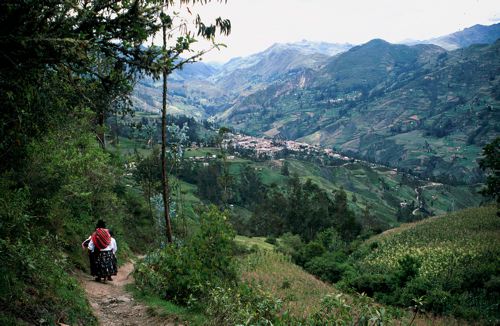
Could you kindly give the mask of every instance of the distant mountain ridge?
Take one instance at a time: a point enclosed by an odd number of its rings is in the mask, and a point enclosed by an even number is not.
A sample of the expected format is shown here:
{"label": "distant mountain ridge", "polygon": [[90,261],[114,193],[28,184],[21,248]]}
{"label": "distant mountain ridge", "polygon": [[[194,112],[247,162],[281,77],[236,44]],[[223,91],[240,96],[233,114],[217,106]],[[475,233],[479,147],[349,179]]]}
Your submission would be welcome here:
{"label": "distant mountain ridge", "polygon": [[491,45],[476,45],[463,49],[449,52],[435,45],[421,45],[409,46],[389,43],[382,40],[374,40],[329,59],[322,68],[315,72],[301,71],[237,101],[230,109],[219,115],[221,121],[251,133],[295,139],[338,149],[351,155],[392,166],[414,171],[424,177],[432,177],[447,182],[479,182],[480,174],[475,159],[480,155],[480,148],[500,132],[500,112],[500,40]]}
{"label": "distant mountain ridge", "polygon": [[409,45],[418,44],[435,44],[447,50],[455,50],[455,49],[467,47],[474,44],[491,44],[500,38],[500,23],[487,26],[478,24],[454,33],[423,41],[413,41],[408,43]]}
{"label": "distant mountain ridge", "polygon": [[[452,52],[432,43],[411,45],[391,44],[379,38],[358,46],[307,42],[276,44],[262,52],[243,58],[235,58],[220,66],[198,63],[178,72],[169,79],[169,98],[173,112],[183,112],[199,118],[204,118],[215,115],[220,122],[256,135],[277,136],[335,148],[353,156],[412,171],[423,177],[437,178],[445,182],[478,182],[482,177],[475,160],[479,156],[481,147],[499,133],[500,69],[500,41],[492,43],[500,24],[490,26],[475,26],[437,39],[465,47]],[[136,101],[144,108],[156,108],[161,101],[161,90],[152,82],[140,81],[136,89]],[[476,42],[488,44],[466,46]],[[333,51],[335,55],[327,55],[328,51]]]}
{"label": "distant mountain ridge", "polygon": [[[295,43],[277,43],[263,51],[246,57],[234,58],[222,65],[215,65],[201,61],[186,66],[181,70],[175,71],[169,78],[169,100],[173,105],[173,114],[183,113],[199,118],[204,118],[226,109],[241,96],[250,94],[265,87],[286,75],[290,71],[308,69],[317,70],[333,55],[352,48],[352,44],[338,44],[322,42],[311,42],[303,40]],[[133,100],[137,109],[152,112],[158,112],[161,102],[161,90],[158,84],[147,78],[137,83],[133,96]]]}

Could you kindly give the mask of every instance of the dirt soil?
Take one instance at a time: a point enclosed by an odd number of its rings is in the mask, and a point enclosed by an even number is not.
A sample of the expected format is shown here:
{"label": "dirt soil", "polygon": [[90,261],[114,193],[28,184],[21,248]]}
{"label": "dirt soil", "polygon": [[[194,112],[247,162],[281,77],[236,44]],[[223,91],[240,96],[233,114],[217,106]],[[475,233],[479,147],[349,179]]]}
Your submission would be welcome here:
{"label": "dirt soil", "polygon": [[133,279],[132,274],[134,266],[132,262],[128,262],[119,268],[118,275],[113,277],[113,281],[100,282],[96,282],[93,277],[88,274],[80,273],[78,277],[80,282],[84,288],[88,299],[95,315],[98,319],[99,325],[108,326],[121,325],[119,326],[142,325],[179,325],[179,324],[161,317],[155,315],[154,310],[139,302],[136,302],[130,293],[125,290],[125,285],[133,283]]}

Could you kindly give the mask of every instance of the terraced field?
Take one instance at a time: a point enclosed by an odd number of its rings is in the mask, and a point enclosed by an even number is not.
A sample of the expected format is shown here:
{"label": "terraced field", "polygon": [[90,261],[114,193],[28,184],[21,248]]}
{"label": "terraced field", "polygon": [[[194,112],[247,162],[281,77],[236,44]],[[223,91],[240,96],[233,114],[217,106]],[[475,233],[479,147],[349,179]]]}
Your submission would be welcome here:
{"label": "terraced field", "polygon": [[403,306],[414,299],[421,300],[425,308],[435,312],[449,314],[470,320],[479,319],[481,324],[498,324],[500,317],[498,304],[499,300],[500,258],[500,220],[497,215],[497,207],[492,206],[467,209],[441,216],[433,217],[416,223],[403,225],[398,228],[392,229],[370,239],[351,255],[351,261],[361,276],[350,282],[357,291],[364,289],[383,302],[389,302]]}
{"label": "terraced field", "polygon": [[423,261],[420,271],[423,275],[431,277],[447,277],[451,273],[468,273],[468,267],[480,264],[485,261],[500,262],[500,221],[495,213],[497,209],[493,206],[482,207],[463,210],[455,213],[434,217],[415,223],[403,225],[399,228],[389,230],[369,240],[369,244],[378,243],[375,249],[363,259],[363,264],[370,268],[380,271],[396,268],[400,259],[407,254],[413,256]]}

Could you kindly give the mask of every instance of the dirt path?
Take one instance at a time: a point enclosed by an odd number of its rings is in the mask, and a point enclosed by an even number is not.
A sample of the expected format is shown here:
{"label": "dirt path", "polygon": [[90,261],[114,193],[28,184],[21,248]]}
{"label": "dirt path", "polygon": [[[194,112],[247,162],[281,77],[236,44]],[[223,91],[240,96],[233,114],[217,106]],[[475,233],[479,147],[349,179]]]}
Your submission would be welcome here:
{"label": "dirt path", "polygon": [[80,282],[84,288],[88,299],[96,317],[97,317],[100,325],[105,326],[124,325],[122,326],[139,325],[177,325],[169,320],[155,316],[151,309],[141,303],[134,301],[133,296],[124,289],[125,285],[133,282],[133,278],[131,274],[134,268],[133,263],[129,262],[119,268],[118,275],[113,277],[113,281],[108,281],[105,283],[94,281],[94,278],[87,274],[80,274],[79,277]]}

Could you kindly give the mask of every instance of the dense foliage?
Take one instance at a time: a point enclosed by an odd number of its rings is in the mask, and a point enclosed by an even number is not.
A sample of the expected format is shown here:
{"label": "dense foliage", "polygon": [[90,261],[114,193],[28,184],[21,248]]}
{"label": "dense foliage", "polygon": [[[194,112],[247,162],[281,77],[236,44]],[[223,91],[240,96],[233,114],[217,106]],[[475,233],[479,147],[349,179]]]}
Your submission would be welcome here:
{"label": "dense foliage", "polygon": [[500,204],[500,137],[497,137],[492,143],[488,144],[484,147],[483,152],[484,157],[480,160],[479,164],[482,169],[487,171],[486,187],[482,191],[483,194],[490,197],[496,198],[497,204]]}
{"label": "dense foliage", "polygon": [[[348,206],[347,196],[343,188],[331,195],[310,180],[303,182],[295,175],[289,178],[288,182],[284,187],[280,187],[275,184],[268,186],[264,184],[255,168],[246,165],[236,174],[228,174],[223,162],[217,161],[205,167],[192,166],[190,174],[197,181],[198,195],[209,202],[220,205],[236,204],[252,211],[251,219],[244,220],[237,216],[233,217],[233,224],[239,233],[250,235],[279,236],[287,232],[297,234],[307,241],[312,240],[318,232],[333,226],[346,240],[353,240],[360,232],[362,227]],[[230,196],[223,196],[226,191]]]}
{"label": "dense foliage", "polygon": [[395,305],[410,306],[419,298],[425,310],[443,314],[452,314],[463,318],[474,319],[480,318],[489,323],[495,323],[499,321],[498,306],[500,292],[498,280],[500,276],[498,272],[500,248],[499,238],[500,226],[498,218],[495,213],[495,207],[488,207],[470,209],[420,222],[414,226],[374,238],[361,246],[352,254],[348,261],[354,269],[350,274],[345,274],[342,283],[358,292],[364,292],[381,302]]}
{"label": "dense foliage", "polygon": [[149,253],[144,262],[139,264],[135,272],[136,285],[140,288],[154,292],[167,299],[184,304],[191,300],[199,300],[208,293],[213,286],[218,285],[233,284],[236,280],[236,273],[233,255],[233,243],[234,233],[226,220],[226,216],[221,213],[213,206],[211,209],[200,216],[200,229],[184,242],[180,243],[176,246],[170,245],[156,251]]}
{"label": "dense foliage", "polygon": [[[144,201],[137,201],[133,208],[127,204],[135,197],[126,191],[122,179],[121,162],[103,151],[97,143],[86,113],[74,122],[67,121],[64,127],[50,132],[29,144],[26,150],[27,160],[21,168],[4,173],[1,177],[1,237],[0,247],[3,257],[1,287],[2,313],[9,318],[19,318],[36,323],[43,319],[48,322],[59,320],[75,324],[96,322],[87,306],[80,288],[67,272],[75,266],[87,268],[88,258],[81,252],[80,243],[90,234],[97,219],[105,219],[120,244],[120,259],[126,258],[129,252],[127,243],[134,233],[138,238],[133,243],[135,249],[144,248],[144,243],[151,242],[151,234],[142,223],[148,217]],[[133,219],[137,224],[129,224]]]}

